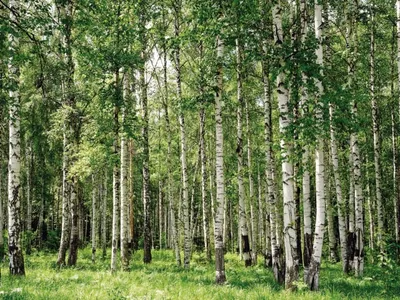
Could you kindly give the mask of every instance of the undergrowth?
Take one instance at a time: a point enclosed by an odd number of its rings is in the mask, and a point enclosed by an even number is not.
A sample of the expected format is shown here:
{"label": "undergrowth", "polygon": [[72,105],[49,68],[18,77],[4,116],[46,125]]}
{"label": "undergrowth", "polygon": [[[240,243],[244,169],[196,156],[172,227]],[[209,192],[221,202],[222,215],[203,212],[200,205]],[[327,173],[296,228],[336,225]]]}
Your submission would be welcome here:
{"label": "undergrowth", "polygon": [[323,263],[321,271],[319,292],[311,292],[303,285],[295,292],[287,292],[279,285],[274,282],[271,271],[263,267],[261,262],[257,266],[246,268],[235,254],[226,254],[226,265],[227,283],[221,287],[214,284],[214,265],[205,261],[203,256],[194,254],[190,270],[186,270],[176,267],[172,251],[153,251],[153,262],[147,266],[142,263],[142,252],[138,251],[133,256],[129,272],[110,273],[110,257],[104,260],[98,258],[96,263],[92,263],[90,249],[85,249],[80,252],[77,267],[59,267],[55,264],[57,253],[39,253],[35,252],[25,257],[26,273],[26,278],[16,278],[8,275],[7,262],[2,263],[2,274],[0,286],[0,299],[165,299],[290,299],[391,299],[400,298],[400,270],[399,266],[389,269],[376,266],[367,266],[363,278],[356,278],[342,275],[340,264]]}

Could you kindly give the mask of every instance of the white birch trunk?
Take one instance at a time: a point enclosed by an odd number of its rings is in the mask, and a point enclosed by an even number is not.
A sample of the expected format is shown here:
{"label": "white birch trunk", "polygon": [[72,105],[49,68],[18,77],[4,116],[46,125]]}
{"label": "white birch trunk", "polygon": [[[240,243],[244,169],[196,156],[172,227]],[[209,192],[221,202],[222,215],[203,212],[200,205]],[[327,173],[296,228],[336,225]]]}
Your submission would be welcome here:
{"label": "white birch trunk", "polygon": [[[280,113],[279,122],[281,137],[280,143],[282,159],[282,178],[283,190],[284,212],[284,236],[286,265],[285,280],[285,288],[290,289],[295,288],[295,283],[298,279],[299,258],[297,256],[297,237],[295,225],[296,221],[296,205],[294,199],[293,163],[290,161],[291,153],[291,146],[287,137],[285,137],[286,131],[291,122],[289,114],[289,92],[285,84],[286,77],[283,70],[278,74],[276,86],[278,97],[278,104]],[[281,11],[280,5],[273,6],[273,17],[275,46],[279,52],[283,40],[283,33]],[[282,58],[280,62],[281,67],[285,65]]]}
{"label": "white birch trunk", "polygon": [[104,260],[106,256],[107,242],[107,206],[108,198],[107,200],[108,194],[108,175],[107,170],[104,175],[104,185],[102,191],[102,223],[101,227],[102,245],[102,257]]}
{"label": "white birch trunk", "polygon": [[[316,181],[315,185],[316,189],[316,214],[314,238],[313,251],[310,263],[307,282],[311,290],[319,290],[319,272],[321,261],[323,241],[325,226],[325,193],[324,184],[325,178],[324,143],[321,134],[318,138],[315,154],[315,163]],[[319,44],[316,50],[317,63],[321,68],[323,65],[322,31],[322,5],[315,2],[315,37]],[[318,105],[320,106],[316,111],[316,121],[318,126],[322,131],[322,102],[321,98],[324,93],[322,83],[319,79],[315,80],[318,90]]]}
{"label": "white birch trunk", "polygon": [[[188,269],[190,268],[191,246],[191,238],[189,208],[188,179],[187,171],[186,154],[186,143],[185,120],[183,112],[181,107],[179,114],[180,137],[181,149],[181,160],[182,182],[182,210],[183,214],[184,236],[184,268]],[[180,54],[180,47],[179,45],[174,49],[175,53],[175,62],[176,78],[178,103],[182,103],[181,75]],[[176,0],[174,3],[175,18],[174,21],[175,38],[179,38],[180,32],[180,15],[181,5],[180,0]]]}
{"label": "white birch trunk", "polygon": [[330,109],[329,107],[330,115],[330,132],[331,150],[332,164],[334,175],[336,196],[338,211],[339,233],[340,244],[341,250],[342,268],[344,273],[349,273],[349,265],[347,239],[347,229],[345,215],[346,210],[345,207],[345,203],[342,192],[342,183],[340,179],[339,166],[339,161],[337,147],[335,131],[333,122],[334,114],[334,108],[332,103],[330,103]]}
{"label": "white birch trunk", "polygon": [[375,178],[375,195],[377,210],[377,222],[378,226],[377,231],[377,238],[378,244],[383,252],[382,238],[383,230],[383,214],[382,205],[381,182],[381,177],[380,154],[380,141],[378,113],[378,105],[377,100],[375,94],[375,36],[374,32],[375,28],[374,23],[374,14],[371,9],[371,23],[370,50],[370,94],[372,111],[373,129],[373,140],[374,156]]}
{"label": "white birch trunk", "polygon": [[[113,203],[112,220],[112,224],[111,263],[111,273],[117,272],[117,253],[120,231],[120,169],[116,161],[113,166]],[[114,156],[118,158],[119,151],[118,147],[119,141],[119,107],[115,102],[114,107],[114,142]],[[119,75],[119,69],[115,73],[115,89],[116,97],[118,97],[120,85]],[[117,101],[118,99],[114,100]]]}
{"label": "white birch trunk", "polygon": [[[302,181],[303,218],[304,221],[303,226],[304,252],[303,250],[304,280],[306,282],[312,251],[312,232],[311,209],[310,174],[310,154],[309,145],[305,144],[303,148],[302,161],[303,170]],[[308,20],[307,9],[305,0],[301,0],[300,3],[301,25],[301,42],[305,44],[308,31]],[[300,108],[302,116],[305,116],[308,112],[307,106],[308,94],[306,87],[307,81],[308,79],[304,72],[302,72],[302,82],[300,104]]]}
{"label": "white birch trunk", "polygon": [[97,196],[96,185],[95,176],[96,175],[92,174],[92,226],[91,230],[92,240],[92,262],[95,263],[96,259],[96,238],[97,218]]}
{"label": "white birch trunk", "polygon": [[[269,214],[266,219],[270,221],[266,225],[270,235],[270,244],[268,239],[266,240],[267,244],[266,256],[271,252],[272,266],[275,280],[280,284],[284,282],[284,264],[280,242],[281,239],[279,234],[277,222],[278,214],[275,180],[275,165],[273,147],[273,133],[272,114],[271,91],[270,87],[268,67],[265,60],[262,62],[263,76],[264,104],[264,120],[265,126],[264,130],[266,147],[265,151],[266,163],[266,186],[267,184],[266,198],[267,214]],[[264,54],[267,55],[266,46],[264,44]]]}
{"label": "white birch trunk", "polygon": [[238,180],[239,214],[239,221],[241,240],[241,253],[243,254],[243,258],[246,267],[251,265],[252,261],[251,257],[247,223],[246,211],[245,206],[245,196],[243,180],[243,147],[242,126],[243,110],[244,102],[242,94],[242,86],[241,63],[241,46],[238,38],[236,41],[237,63],[237,98],[238,104],[237,113],[237,148],[236,150],[238,158]]}
{"label": "white birch trunk", "polygon": [[217,76],[216,74],[217,87],[215,97],[215,111],[216,133],[216,203],[215,226],[214,233],[215,247],[216,279],[216,284],[222,284],[226,281],[224,255],[224,248],[223,231],[224,225],[225,203],[224,167],[223,150],[223,137],[222,114],[223,71],[223,62],[224,44],[221,37],[217,35]]}
{"label": "white birch trunk", "polygon": [[[121,244],[121,255],[122,269],[126,272],[129,268],[130,253],[129,244],[129,192],[128,179],[129,157],[128,141],[126,133],[122,132],[121,136],[120,163],[120,196],[121,200],[120,211],[120,216],[121,238],[120,236]],[[127,73],[125,73],[123,83],[123,102],[124,104],[122,114],[122,123],[124,128],[126,121],[128,99],[127,101],[128,85],[128,80]]]}
{"label": "white birch trunk", "polygon": [[175,202],[172,195],[172,164],[171,160],[172,152],[172,146],[171,129],[169,115],[169,109],[168,102],[169,98],[167,76],[167,52],[166,45],[164,42],[163,47],[164,47],[163,51],[164,57],[163,61],[164,81],[164,104],[163,102],[165,118],[167,135],[167,167],[168,171],[167,186],[167,192],[169,211],[172,244],[174,249],[176,263],[179,268],[181,266],[181,262],[179,242],[178,232],[176,218],[176,207]]}
{"label": "white birch trunk", "polygon": [[[20,144],[21,140],[20,129],[20,113],[21,107],[19,89],[19,80],[20,74],[19,67],[13,59],[19,49],[19,38],[9,33],[8,38],[11,55],[8,65],[9,77],[12,84],[9,91],[9,149],[8,172],[8,237],[9,259],[9,269],[11,275],[25,275],[24,260],[22,251],[20,238],[21,230],[21,215],[20,206],[21,190],[20,179],[21,157]],[[10,0],[9,7],[19,13],[18,1]],[[10,12],[10,18],[11,22],[18,22],[13,12]]]}

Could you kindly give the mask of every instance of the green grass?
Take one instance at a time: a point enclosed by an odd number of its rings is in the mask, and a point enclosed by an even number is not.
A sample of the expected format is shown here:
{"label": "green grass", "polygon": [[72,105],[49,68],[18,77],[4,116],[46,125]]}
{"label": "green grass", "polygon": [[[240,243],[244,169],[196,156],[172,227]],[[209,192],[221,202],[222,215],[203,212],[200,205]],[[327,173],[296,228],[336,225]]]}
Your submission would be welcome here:
{"label": "green grass", "polygon": [[0,287],[0,299],[153,299],[286,299],[400,299],[400,268],[388,269],[380,269],[375,266],[367,266],[365,276],[361,279],[357,279],[351,276],[343,276],[340,269],[340,264],[324,264],[321,271],[320,292],[309,292],[304,285],[300,285],[300,289],[295,292],[288,292],[274,282],[271,271],[266,269],[261,265],[249,268],[244,268],[243,263],[233,254],[226,254],[226,263],[227,285],[218,286],[214,285],[214,265],[206,264],[201,256],[194,255],[190,271],[175,267],[172,251],[153,251],[153,262],[149,265],[143,265],[142,260],[142,252],[136,252],[133,257],[130,272],[118,272],[112,275],[109,270],[109,256],[104,262],[100,259],[93,265],[91,261],[90,249],[84,249],[80,254],[77,267],[58,269],[55,264],[56,253],[36,253],[25,257],[26,269],[26,278],[16,278],[9,276],[7,262],[2,263],[2,275]]}

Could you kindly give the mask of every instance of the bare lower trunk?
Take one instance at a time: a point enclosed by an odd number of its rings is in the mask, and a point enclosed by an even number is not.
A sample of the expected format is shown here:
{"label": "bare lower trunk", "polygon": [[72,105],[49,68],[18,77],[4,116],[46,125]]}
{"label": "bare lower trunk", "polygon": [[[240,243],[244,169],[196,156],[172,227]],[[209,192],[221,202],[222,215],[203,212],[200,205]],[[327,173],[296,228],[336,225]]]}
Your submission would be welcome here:
{"label": "bare lower trunk", "polygon": [[342,183],[340,179],[339,166],[339,161],[338,157],[336,139],[334,126],[333,122],[334,110],[333,104],[330,104],[330,131],[331,153],[331,157],[334,175],[336,196],[338,211],[339,233],[341,252],[342,268],[344,273],[349,273],[349,260],[348,255],[347,236],[347,232],[345,216],[345,202],[342,193]]}
{"label": "bare lower trunk", "polygon": [[[119,245],[120,229],[120,169],[118,165],[118,162],[114,162],[113,169],[113,204],[112,219],[112,223],[111,264],[111,272],[113,273],[117,271],[117,250]],[[119,70],[116,70],[115,75],[115,101],[113,117],[114,125],[114,139],[113,143],[114,153],[114,160],[119,156],[119,106],[118,107],[120,89]]]}
{"label": "bare lower trunk", "polygon": [[68,173],[67,168],[68,164],[67,162],[68,158],[67,149],[67,144],[68,144],[66,135],[64,132],[63,149],[64,147],[63,158],[63,169],[62,200],[62,220],[61,233],[60,248],[59,248],[57,264],[60,265],[67,265],[65,260],[66,256],[66,252],[69,246],[70,232],[70,185],[68,181]]}
{"label": "bare lower trunk", "polygon": [[[125,271],[129,269],[130,254],[129,243],[129,200],[128,173],[129,161],[128,143],[128,139],[125,132],[122,132],[121,138],[120,161],[120,199],[120,219],[121,235],[120,239],[121,243],[121,255],[122,269]],[[127,94],[128,84],[127,75],[125,72],[123,87],[123,96],[124,106],[122,114],[122,123],[124,127],[126,120],[127,108]]]}
{"label": "bare lower trunk", "polygon": [[[21,212],[20,203],[21,193],[20,177],[21,159],[20,144],[21,140],[20,129],[20,111],[21,107],[19,89],[19,77],[20,75],[19,68],[14,61],[10,58],[8,67],[9,73],[9,80],[13,83],[12,88],[9,92],[9,97],[10,101],[9,108],[9,138],[8,142],[9,146],[8,175],[8,239],[9,261],[9,269],[11,275],[25,275],[24,261],[20,239],[21,229]],[[19,48],[19,39],[10,33],[8,37],[9,43],[9,49],[12,54],[16,55]],[[11,0],[9,5],[13,11],[10,14],[10,21],[17,22],[14,14],[14,10],[19,11],[17,1]]]}
{"label": "bare lower trunk", "polygon": [[164,104],[163,102],[165,118],[167,135],[167,171],[168,175],[167,182],[167,193],[170,222],[171,236],[171,243],[173,247],[175,255],[175,260],[178,267],[181,266],[181,260],[179,242],[178,231],[176,219],[176,211],[175,202],[172,195],[172,164],[171,160],[172,152],[172,146],[171,129],[169,115],[169,107],[168,102],[169,98],[167,76],[167,52],[166,45],[164,42],[163,47],[163,51],[164,57],[163,61],[164,83]]}
{"label": "bare lower trunk", "polygon": [[97,218],[97,198],[96,183],[94,174],[92,174],[92,226],[91,230],[92,240],[92,262],[95,263],[96,259],[96,238]]}
{"label": "bare lower trunk", "polygon": [[[185,120],[184,115],[182,109],[179,113],[180,140],[181,148],[181,157],[182,185],[182,205],[183,215],[184,237],[184,267],[188,270],[190,266],[191,248],[191,228],[189,210],[188,180],[187,170],[186,153],[186,141]],[[181,77],[180,54],[180,48],[179,43],[174,50],[175,54],[175,65],[176,75],[177,91],[178,103],[182,103]],[[180,0],[176,0],[174,3],[174,23],[175,37],[179,39],[180,29],[180,23],[181,5]]]}
{"label": "bare lower trunk", "polygon": [[68,260],[68,266],[75,266],[77,262],[78,255],[79,239],[79,233],[78,229],[79,221],[79,199],[80,195],[78,193],[78,181],[76,177],[73,177],[72,182],[70,187],[71,189],[71,205],[70,209],[71,217],[71,229],[70,246],[70,250]]}
{"label": "bare lower trunk", "polygon": [[214,236],[215,244],[216,284],[224,284],[226,280],[225,270],[224,253],[223,226],[224,228],[225,200],[224,169],[223,156],[223,137],[222,114],[222,104],[221,106],[223,87],[223,59],[224,45],[221,37],[217,35],[217,73],[216,77],[217,83],[217,87],[215,97],[215,111],[216,133],[216,190],[217,188],[216,197],[216,207]]}
{"label": "bare lower trunk", "polygon": [[374,156],[375,178],[375,194],[377,213],[377,222],[378,226],[377,231],[377,241],[380,248],[382,252],[383,250],[382,237],[384,228],[383,227],[383,208],[382,204],[381,183],[381,175],[380,152],[380,135],[379,131],[378,108],[378,104],[375,95],[375,36],[374,32],[375,28],[374,21],[374,12],[372,6],[371,11],[371,25],[370,48],[370,94],[372,111],[373,129],[373,140]]}
{"label": "bare lower trunk", "polygon": [[107,187],[108,179],[108,175],[107,170],[104,175],[104,185],[102,191],[102,223],[101,227],[102,243],[102,257],[104,260],[106,256],[107,242],[107,204],[108,198],[107,200],[108,192],[108,185]]}
{"label": "bare lower trunk", "polygon": [[[266,170],[266,181],[267,186],[266,199],[266,205],[269,209],[267,210],[269,214],[266,219],[269,221],[266,225],[270,233],[270,245],[267,239],[266,254],[270,251],[272,260],[272,267],[275,280],[280,284],[284,283],[285,271],[285,267],[282,248],[281,248],[280,239],[277,228],[278,209],[276,201],[275,172],[275,165],[273,149],[272,147],[273,143],[272,113],[271,92],[270,88],[268,66],[264,60],[262,65],[263,73],[264,103],[265,137],[265,142],[266,148],[265,153],[267,169]],[[266,54],[266,49],[264,49],[264,53]]]}
{"label": "bare lower trunk", "polygon": [[237,64],[237,99],[238,103],[237,114],[237,148],[236,150],[238,158],[238,181],[239,203],[239,222],[241,238],[241,251],[243,258],[246,267],[251,266],[252,262],[250,250],[247,222],[244,197],[243,172],[243,146],[242,127],[243,109],[244,103],[242,96],[242,86],[241,63],[241,46],[238,38],[236,40]]}
{"label": "bare lower trunk", "polygon": [[[299,259],[297,256],[297,237],[295,225],[295,220],[296,206],[294,198],[293,165],[291,161],[291,146],[289,141],[285,135],[287,129],[291,123],[289,115],[289,92],[286,86],[286,74],[282,71],[278,74],[276,86],[278,97],[278,103],[280,111],[279,123],[281,136],[280,144],[282,160],[282,176],[284,211],[284,225],[285,262],[285,288],[290,289],[295,288],[298,277],[298,267]],[[279,48],[283,41],[283,33],[281,12],[282,8],[276,4],[273,9],[273,16],[275,45]],[[279,65],[284,66],[284,61],[282,57]]]}

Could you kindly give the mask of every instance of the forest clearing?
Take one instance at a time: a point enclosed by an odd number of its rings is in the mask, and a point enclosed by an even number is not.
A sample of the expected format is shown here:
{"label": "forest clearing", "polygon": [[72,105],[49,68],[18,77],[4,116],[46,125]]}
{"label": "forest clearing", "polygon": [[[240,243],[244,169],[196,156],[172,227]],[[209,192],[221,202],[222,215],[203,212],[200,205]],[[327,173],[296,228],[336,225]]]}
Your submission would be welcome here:
{"label": "forest clearing", "polygon": [[400,0],[0,0],[0,258],[2,269],[0,297],[14,299],[195,299],[285,299],[400,298]]}

